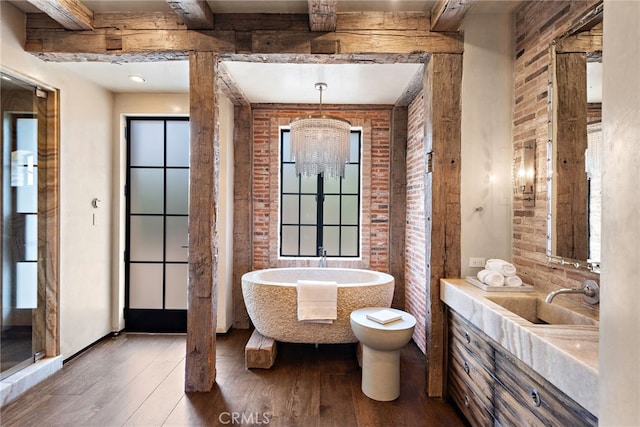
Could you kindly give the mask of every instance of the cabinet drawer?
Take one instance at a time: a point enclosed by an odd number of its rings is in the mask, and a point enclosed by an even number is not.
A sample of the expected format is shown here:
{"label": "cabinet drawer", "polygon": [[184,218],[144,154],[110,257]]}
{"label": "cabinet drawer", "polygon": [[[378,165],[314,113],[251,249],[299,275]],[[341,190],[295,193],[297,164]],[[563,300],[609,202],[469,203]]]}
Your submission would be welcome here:
{"label": "cabinet drawer", "polygon": [[456,339],[452,339],[449,343],[449,368],[452,376],[456,376],[458,380],[464,382],[479,402],[483,406],[491,413],[493,412],[493,397],[494,379],[490,371],[483,367],[466,348],[463,343]]}
{"label": "cabinet drawer", "polygon": [[493,371],[493,349],[490,344],[490,339],[486,336],[474,326],[455,312],[450,309],[450,324],[449,332],[451,341],[458,340],[467,350],[471,355],[481,363],[483,367],[489,371]]}
{"label": "cabinet drawer", "polygon": [[495,377],[496,381],[495,394],[495,416],[502,425],[518,425],[583,426],[597,426],[597,420],[594,416],[571,399],[554,386],[521,362],[500,352],[495,352]]}
{"label": "cabinet drawer", "polygon": [[448,385],[449,395],[464,415],[471,426],[478,427],[485,427],[494,426],[494,419],[492,413],[481,403],[479,399],[475,397],[473,392],[457,371],[449,370]]}

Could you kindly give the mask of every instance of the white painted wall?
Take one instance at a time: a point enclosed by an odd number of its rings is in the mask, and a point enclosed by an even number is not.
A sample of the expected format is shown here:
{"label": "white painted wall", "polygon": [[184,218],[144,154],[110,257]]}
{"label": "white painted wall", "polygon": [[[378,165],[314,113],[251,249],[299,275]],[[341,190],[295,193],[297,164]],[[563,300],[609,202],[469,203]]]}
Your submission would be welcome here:
{"label": "white painted wall", "polygon": [[462,97],[462,115],[461,226],[461,254],[462,276],[474,275],[481,269],[469,267],[469,257],[511,259],[512,233],[512,186],[511,173],[512,151],[512,93],[513,67],[512,52],[513,26],[511,13],[469,14],[464,23],[464,43]]}
{"label": "white painted wall", "polygon": [[111,298],[111,330],[115,332],[123,329],[125,325],[123,315],[124,309],[125,287],[124,275],[125,267],[124,262],[126,211],[124,192],[126,181],[126,141],[124,132],[127,116],[189,116],[189,93],[179,94],[155,94],[133,93],[131,94],[115,94],[113,112],[111,117],[113,141],[112,145],[113,167],[113,179],[112,195],[114,202],[111,214],[114,219],[112,250],[113,264],[112,268],[113,282]]}
{"label": "white painted wall", "polygon": [[[109,119],[113,106],[113,97],[111,93],[64,69],[61,65],[42,61],[23,51],[25,22],[23,13],[3,0],[0,4],[0,66],[7,72],[20,75],[60,91],[60,312],[60,343],[62,356],[66,358],[74,354],[111,331],[111,228],[110,214],[111,206],[112,154],[111,150],[112,130]],[[103,202],[99,209],[92,209],[91,201],[95,196]],[[97,226],[92,225],[92,216],[95,212],[97,216]]]}
{"label": "white painted wall", "polygon": [[594,390],[594,396],[599,396],[599,425],[604,426],[640,426],[640,287],[638,282],[640,277],[640,199],[638,195],[640,180],[638,169],[640,162],[640,74],[640,1],[605,0],[604,8],[603,59],[603,157],[604,164],[603,185],[601,293],[600,312],[600,379],[599,394]]}
{"label": "white painted wall", "polygon": [[[112,257],[114,284],[111,297],[112,303],[112,331],[121,331],[125,326],[123,317],[125,289],[124,276],[125,223],[126,217],[124,190],[126,179],[126,142],[124,131],[127,116],[189,116],[189,93],[177,94],[154,94],[132,93],[130,94],[115,94],[112,120],[114,140],[112,145],[113,149],[113,208],[112,213],[114,220]],[[218,299],[217,332],[226,332],[231,325],[233,315],[231,298],[232,280],[233,222],[233,105],[225,96],[219,96],[220,157],[219,220],[219,242]]]}

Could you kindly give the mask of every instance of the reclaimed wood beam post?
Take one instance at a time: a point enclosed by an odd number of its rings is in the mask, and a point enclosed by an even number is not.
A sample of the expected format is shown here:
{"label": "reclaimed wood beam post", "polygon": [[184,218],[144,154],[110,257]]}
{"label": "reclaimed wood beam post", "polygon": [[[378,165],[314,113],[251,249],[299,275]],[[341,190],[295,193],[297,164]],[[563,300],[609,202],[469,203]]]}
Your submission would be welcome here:
{"label": "reclaimed wood beam post", "polygon": [[467,13],[476,0],[437,0],[431,10],[431,31],[458,31]]}
{"label": "reclaimed wood beam post", "polygon": [[440,299],[440,278],[461,276],[460,234],[461,230],[460,193],[461,179],[461,108],[462,54],[433,54],[425,67],[424,80],[425,129],[425,199],[427,272],[426,276],[430,282],[427,287],[426,334],[427,377],[426,382],[427,394],[432,397],[440,397],[444,394],[446,326],[446,319],[444,305]]}
{"label": "reclaimed wood beam post", "polygon": [[174,11],[183,21],[189,30],[210,30],[214,29],[214,14],[207,2],[204,0],[167,0],[167,2]]}
{"label": "reclaimed wood beam post", "polygon": [[251,322],[244,302],[241,285],[241,276],[252,270],[252,227],[253,223],[252,196],[252,169],[251,165],[252,151],[252,120],[253,116],[251,105],[234,107],[234,231],[234,251],[232,296],[233,304],[233,328],[246,329],[251,328]]}
{"label": "reclaimed wood beam post", "polygon": [[93,30],[93,12],[78,0],[29,0],[27,1],[36,7],[63,26],[66,30]]}
{"label": "reclaimed wood beam post", "polygon": [[[163,61],[186,59],[189,51],[210,51],[236,60],[239,56],[260,55],[259,61],[282,61],[284,54],[300,59],[300,55],[321,55],[314,60],[324,63],[328,61],[346,61],[346,55],[353,54],[358,58],[376,56],[372,60],[390,63],[427,52],[436,53],[458,53],[464,50],[463,36],[459,34],[443,34],[427,31],[429,23],[427,14],[414,12],[355,13],[339,14],[336,18],[335,31],[309,31],[308,16],[301,14],[280,14],[268,17],[263,14],[216,14],[216,30],[191,30],[177,19],[173,11],[162,12],[116,13],[96,13],[93,18],[94,31],[65,31],[44,14],[27,14],[25,50],[44,60],[60,62],[82,60],[112,62],[115,55],[129,62]],[[345,56],[338,58],[331,56],[338,53]],[[314,57],[306,57],[306,61],[312,61]],[[331,4],[318,3],[324,7]]]}
{"label": "reclaimed wood beam post", "polygon": [[555,221],[556,245],[555,252],[560,256],[573,259],[586,260],[589,256],[589,228],[587,202],[588,196],[588,181],[585,169],[585,151],[588,145],[587,135],[587,61],[585,52],[576,53],[560,53],[556,55],[555,91],[556,95],[556,141],[554,145],[557,160],[554,177],[556,204]]}
{"label": "reclaimed wood beam post", "polygon": [[218,194],[219,148],[218,121],[216,91],[216,72],[218,65],[218,56],[212,52],[191,52],[189,56],[190,126],[190,174],[188,284],[187,345],[185,376],[185,392],[203,392],[210,391],[215,381],[215,368],[216,352],[215,344],[217,284],[217,254],[218,246],[216,224],[216,213]]}
{"label": "reclaimed wood beam post", "polygon": [[308,0],[309,18],[309,22],[310,30],[314,32],[331,32],[336,30],[337,20],[337,0]]}
{"label": "reclaimed wood beam post", "polygon": [[391,167],[390,172],[391,189],[389,209],[390,221],[390,253],[394,254],[389,261],[389,270],[395,279],[395,291],[393,297],[392,307],[405,310],[405,275],[404,270],[406,262],[404,247],[405,247],[406,223],[406,212],[407,164],[408,114],[408,108],[404,106],[394,106],[392,113]]}

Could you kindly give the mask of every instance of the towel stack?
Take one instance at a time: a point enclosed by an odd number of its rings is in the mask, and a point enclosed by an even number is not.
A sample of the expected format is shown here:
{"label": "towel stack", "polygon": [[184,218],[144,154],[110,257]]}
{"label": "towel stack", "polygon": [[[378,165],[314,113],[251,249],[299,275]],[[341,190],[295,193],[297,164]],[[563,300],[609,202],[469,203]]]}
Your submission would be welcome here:
{"label": "towel stack", "polygon": [[506,261],[499,259],[489,259],[486,263],[484,269],[478,272],[477,277],[483,283],[489,286],[509,286],[516,287],[524,285],[521,279],[516,273],[516,269],[514,265]]}

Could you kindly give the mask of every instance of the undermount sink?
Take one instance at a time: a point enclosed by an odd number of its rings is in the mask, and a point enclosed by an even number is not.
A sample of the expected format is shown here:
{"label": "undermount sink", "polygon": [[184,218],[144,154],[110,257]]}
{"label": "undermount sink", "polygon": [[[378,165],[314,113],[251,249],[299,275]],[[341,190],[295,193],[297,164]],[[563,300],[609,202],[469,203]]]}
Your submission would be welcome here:
{"label": "undermount sink", "polygon": [[550,304],[546,303],[544,299],[537,296],[529,295],[519,295],[517,296],[497,296],[485,297],[489,300],[518,316],[534,324],[565,325],[581,325],[598,326],[599,322],[596,318],[575,311],[559,304],[555,302]]}

